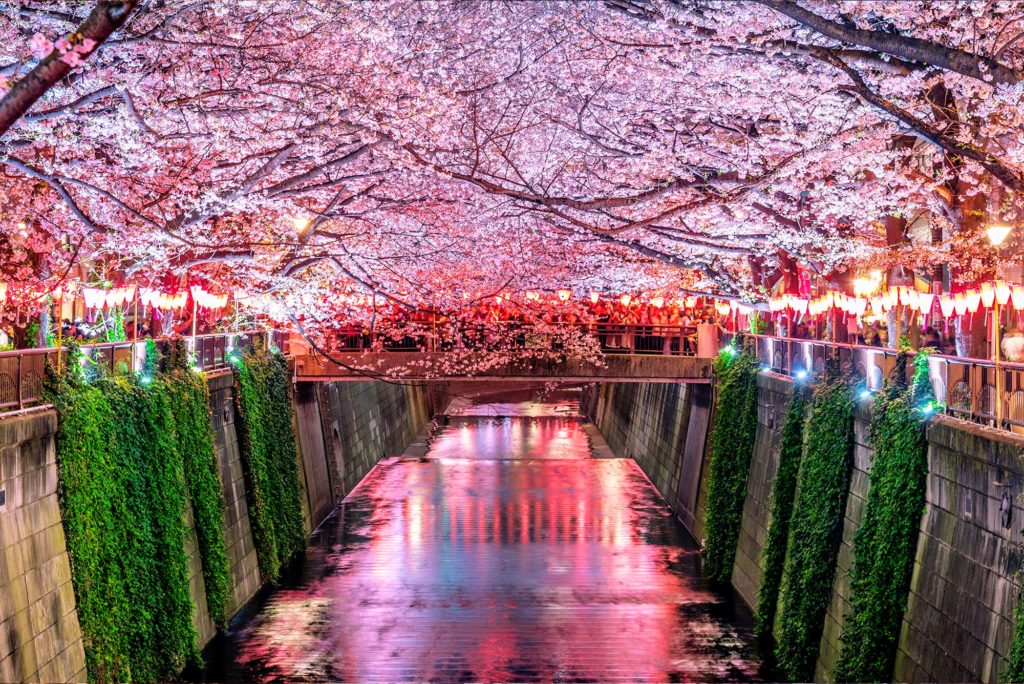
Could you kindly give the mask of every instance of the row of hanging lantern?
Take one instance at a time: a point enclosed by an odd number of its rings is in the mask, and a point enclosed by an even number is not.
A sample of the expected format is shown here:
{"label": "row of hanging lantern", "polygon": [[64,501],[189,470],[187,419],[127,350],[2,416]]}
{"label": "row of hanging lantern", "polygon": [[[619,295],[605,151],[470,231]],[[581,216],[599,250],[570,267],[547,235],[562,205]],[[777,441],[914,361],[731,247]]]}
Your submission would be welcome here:
{"label": "row of hanging lantern", "polygon": [[190,289],[193,299],[199,308],[211,310],[220,309],[226,307],[228,300],[228,294],[216,295],[205,290],[202,286],[194,285]]}
{"label": "row of hanging lantern", "polygon": [[867,313],[869,306],[872,313],[877,316],[882,315],[897,307],[926,316],[932,313],[936,302],[943,318],[976,313],[981,308],[992,308],[994,303],[1004,307],[1008,302],[1018,311],[1024,311],[1024,286],[1011,284],[998,280],[981,284],[979,288],[966,290],[960,293],[939,295],[917,291],[914,287],[894,286],[885,291],[868,296],[852,296],[839,292],[831,291],[812,299],[789,295],[769,299],[768,306],[770,314],[788,312],[799,315],[821,316],[837,309],[849,315],[860,317]]}
{"label": "row of hanging lantern", "polygon": [[187,306],[190,292],[196,304],[203,309],[220,309],[226,307],[228,300],[228,294],[218,295],[208,292],[201,286],[193,286],[188,290],[168,293],[154,288],[138,288],[134,285],[107,289],[92,287],[82,287],[81,292],[87,309],[100,309],[124,306],[134,302],[138,293],[138,303],[146,307],[151,307],[163,310],[181,310]]}
{"label": "row of hanging lantern", "polygon": [[81,291],[83,297],[85,301],[85,306],[90,309],[98,309],[115,307],[123,305],[134,300],[136,292],[136,286],[130,286],[106,289],[91,287],[83,287]]}

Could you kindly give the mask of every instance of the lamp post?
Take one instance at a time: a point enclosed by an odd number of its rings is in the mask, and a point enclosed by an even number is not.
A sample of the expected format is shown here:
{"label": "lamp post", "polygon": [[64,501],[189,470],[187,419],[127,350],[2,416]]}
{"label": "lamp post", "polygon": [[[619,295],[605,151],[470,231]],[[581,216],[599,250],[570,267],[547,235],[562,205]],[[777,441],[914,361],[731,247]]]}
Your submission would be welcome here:
{"label": "lamp post", "polygon": [[[995,395],[997,428],[1002,426],[1002,383],[1000,363],[999,299],[997,297],[993,303],[993,351],[995,367]],[[1012,231],[1012,226],[1004,224],[992,224],[986,230],[987,237],[993,248],[998,249]]]}

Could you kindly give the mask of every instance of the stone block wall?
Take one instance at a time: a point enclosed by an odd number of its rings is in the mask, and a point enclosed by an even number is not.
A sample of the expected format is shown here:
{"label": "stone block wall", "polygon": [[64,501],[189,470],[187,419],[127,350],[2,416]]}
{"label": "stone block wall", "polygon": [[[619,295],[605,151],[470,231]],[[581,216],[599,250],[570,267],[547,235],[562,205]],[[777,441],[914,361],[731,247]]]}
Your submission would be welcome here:
{"label": "stone block wall", "polygon": [[[233,390],[233,375],[228,372],[209,376],[208,383],[210,392],[211,416],[225,502],[224,531],[232,578],[228,602],[228,615],[232,615],[243,608],[262,586],[262,578],[259,571],[256,549],[252,533],[247,500],[245,479],[236,424],[237,417],[235,409]],[[205,598],[201,601],[196,597],[197,612],[206,612]],[[190,555],[198,565],[198,553]],[[194,531],[189,538],[194,542]],[[202,582],[201,574],[198,581]]]}
{"label": "stone block wall", "polygon": [[762,579],[762,551],[771,517],[772,503],[772,488],[778,465],[780,440],[794,385],[787,377],[771,374],[759,374],[758,379],[758,420],[755,439],[755,447],[752,455],[741,527],[732,579],[732,583],[748,606],[755,606]]}
{"label": "stone block wall", "polygon": [[619,456],[633,458],[670,505],[676,501],[679,483],[681,456],[689,422],[689,398],[686,385],[665,383],[607,383],[601,384],[594,419],[612,451]]}
{"label": "stone block wall", "polygon": [[837,556],[832,598],[827,611],[815,674],[816,681],[831,682],[834,669],[838,661],[841,646],[840,637],[845,616],[849,610],[850,588],[850,576],[853,560],[852,552],[853,538],[863,518],[869,484],[870,468],[874,453],[870,445],[869,434],[871,417],[870,402],[857,404],[854,416],[854,457],[846,503],[842,539]]}
{"label": "stone block wall", "polygon": [[75,608],[75,599],[58,495],[58,470],[56,462],[54,436],[57,426],[56,413],[42,410],[0,419],[0,681],[84,681],[86,677],[84,648]]}
{"label": "stone block wall", "polygon": [[431,419],[432,411],[426,387],[420,383],[401,384],[368,381],[364,382],[339,382],[318,384],[320,413],[322,419],[331,486],[335,503],[344,498],[382,457],[399,456]]}
{"label": "stone block wall", "polygon": [[941,416],[934,419],[928,430],[929,451],[928,502],[922,521],[907,612],[904,619],[894,676],[899,681],[996,681],[1013,637],[1015,608],[1021,591],[1021,536],[1024,529],[1024,511],[1021,507],[1024,490],[1024,437]]}
{"label": "stone block wall", "polygon": [[[85,658],[61,516],[54,436],[58,417],[52,409],[43,408],[26,414],[0,416],[0,681],[85,681]],[[305,493],[303,505],[308,531],[317,525],[381,456],[399,455],[431,419],[430,401],[425,386],[361,382],[328,386],[298,385],[294,392],[295,420]],[[231,372],[209,374],[210,412],[226,507],[223,522],[232,577],[227,614],[237,614],[263,586],[252,534],[236,421]],[[216,631],[208,613],[195,529],[189,523],[186,537],[194,622],[202,646],[210,642]],[[323,429],[337,430],[332,439]]]}
{"label": "stone block wall", "polygon": [[[1015,632],[1014,612],[1022,590],[1020,573],[1024,559],[1024,437],[940,415],[928,426],[929,462],[928,486],[910,591],[893,676],[894,681],[923,682],[997,681]],[[699,541],[707,481],[703,460],[709,417],[696,411],[700,386],[670,386],[642,383],[608,383],[588,390],[581,401],[617,456],[634,457],[669,502],[677,502],[686,482],[699,485],[693,521],[675,504],[673,508]],[[764,373],[758,379],[758,427],[733,578],[734,587],[749,606],[755,606],[761,579],[761,551],[770,517],[770,494],[778,463],[778,445],[792,389],[792,380]],[[846,504],[842,542],[836,560],[836,573],[814,680],[830,682],[839,655],[842,624],[848,610],[853,537],[864,515],[873,453],[869,438],[870,404],[859,404],[856,410],[854,463]],[[701,453],[700,461],[687,467],[688,453]]]}

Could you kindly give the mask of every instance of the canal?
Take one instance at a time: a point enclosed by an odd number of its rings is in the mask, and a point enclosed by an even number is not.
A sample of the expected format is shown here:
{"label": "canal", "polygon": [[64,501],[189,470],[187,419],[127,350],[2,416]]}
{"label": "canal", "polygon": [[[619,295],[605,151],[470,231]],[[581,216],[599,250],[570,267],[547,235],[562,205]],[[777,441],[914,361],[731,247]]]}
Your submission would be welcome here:
{"label": "canal", "polygon": [[760,669],[749,612],[733,597],[717,592],[700,579],[699,556],[694,540],[672,515],[662,498],[632,460],[612,457],[599,434],[578,413],[578,403],[561,401],[465,405],[435,430],[425,455],[383,460],[314,534],[302,568],[231,625],[217,678],[241,681],[276,679],[367,681],[729,681],[758,679]]}

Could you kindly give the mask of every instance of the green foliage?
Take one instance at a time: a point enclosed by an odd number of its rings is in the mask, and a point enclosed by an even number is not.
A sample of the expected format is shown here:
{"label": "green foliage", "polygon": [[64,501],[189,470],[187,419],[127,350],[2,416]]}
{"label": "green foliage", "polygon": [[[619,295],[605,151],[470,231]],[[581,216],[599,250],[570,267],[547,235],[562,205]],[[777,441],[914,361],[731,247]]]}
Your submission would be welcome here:
{"label": "green foliage", "polygon": [[1000,672],[1000,679],[1004,682],[1024,682],[1024,600],[1019,600],[1015,612],[1016,626],[1014,636],[1004,669]]}
{"label": "green foliage", "polygon": [[782,431],[778,467],[773,484],[771,520],[767,532],[762,553],[762,581],[756,609],[756,632],[760,637],[771,636],[775,620],[786,552],[786,547],[797,484],[797,480],[803,453],[806,410],[809,398],[808,393],[803,387],[797,386],[794,390]]}
{"label": "green foliage", "polygon": [[175,677],[188,662],[198,661],[197,636],[192,626],[187,557],[185,553],[185,487],[183,466],[175,446],[174,420],[163,383],[144,388],[129,378],[104,379],[96,384],[81,383],[79,363],[75,360],[51,392],[60,415],[57,445],[64,522],[90,679],[105,681],[159,681]]}
{"label": "green foliage", "polygon": [[754,446],[757,422],[757,361],[751,354],[728,347],[714,363],[717,392],[714,425],[711,437],[710,468],[706,520],[705,569],[709,577],[718,582],[728,582],[731,576],[739,534],[750,461]]}
{"label": "green foliage", "polygon": [[127,338],[124,326],[124,316],[123,311],[119,308],[115,308],[111,314],[109,326],[105,328],[102,338],[106,342],[116,342],[125,341]]}
{"label": "green foliage", "polygon": [[222,529],[224,506],[208,411],[208,392],[201,376],[180,367],[144,377],[146,382],[123,376],[100,378],[91,383],[83,367],[81,350],[72,343],[63,376],[49,378],[48,392],[61,417],[56,443],[64,521],[90,680],[106,681],[163,681],[176,678],[183,668],[200,660],[192,617],[188,559],[185,548],[187,507],[191,501],[211,618],[223,627],[230,574]]}
{"label": "green foliage", "polygon": [[249,510],[261,573],[269,579],[276,580],[285,566],[305,547],[305,538],[301,507],[302,487],[299,477],[298,458],[289,390],[290,382],[286,360],[281,354],[265,351],[257,345],[245,353],[235,368],[236,389],[235,398],[240,420],[238,425],[247,484]]}
{"label": "green foliage", "polygon": [[145,378],[154,378],[159,369],[162,356],[154,340],[151,338],[145,341],[145,357],[141,374]]}
{"label": "green foliage", "polygon": [[909,391],[905,380],[906,352],[898,354],[893,381],[876,398],[871,427],[871,440],[875,451],[863,521],[854,538],[850,609],[843,626],[842,649],[835,675],[838,681],[887,681],[891,679],[902,619],[906,606],[921,517],[925,506],[925,482],[928,469],[927,444],[919,401],[932,401],[927,372],[927,354],[919,354],[916,361],[914,392]]}
{"label": "green foliage", "polygon": [[787,678],[796,681],[808,681],[812,679],[826,612],[831,596],[838,548],[841,541],[844,513],[852,462],[852,423],[854,403],[850,385],[840,374],[837,360],[833,359],[827,363],[826,379],[815,389],[811,412],[806,428],[806,445],[798,479],[797,494],[791,519],[787,554],[781,591],[779,641],[776,651],[777,665]]}
{"label": "green foliage", "polygon": [[[202,567],[208,610],[213,623],[223,630],[227,624],[227,604],[230,585],[230,568],[223,531],[225,505],[222,485],[209,412],[210,401],[209,390],[204,378],[185,365],[188,357],[179,349],[184,342],[180,338],[170,344],[178,350],[169,356],[174,363],[168,364],[161,376],[168,389],[176,424],[177,448],[182,456]],[[153,364],[157,363],[161,355],[154,353]],[[150,351],[147,347],[147,367],[150,363]]]}

